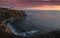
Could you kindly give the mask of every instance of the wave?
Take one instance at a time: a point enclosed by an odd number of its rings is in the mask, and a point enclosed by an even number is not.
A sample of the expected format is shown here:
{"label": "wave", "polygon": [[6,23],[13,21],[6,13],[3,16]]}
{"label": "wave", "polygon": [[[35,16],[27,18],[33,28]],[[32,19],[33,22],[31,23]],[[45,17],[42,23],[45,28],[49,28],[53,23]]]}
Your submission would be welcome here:
{"label": "wave", "polygon": [[7,24],[10,29],[11,32],[15,35],[26,37],[32,36],[40,31],[41,30],[32,29],[31,31],[19,32],[21,33],[17,32],[16,33],[16,29],[12,27],[10,23]]}

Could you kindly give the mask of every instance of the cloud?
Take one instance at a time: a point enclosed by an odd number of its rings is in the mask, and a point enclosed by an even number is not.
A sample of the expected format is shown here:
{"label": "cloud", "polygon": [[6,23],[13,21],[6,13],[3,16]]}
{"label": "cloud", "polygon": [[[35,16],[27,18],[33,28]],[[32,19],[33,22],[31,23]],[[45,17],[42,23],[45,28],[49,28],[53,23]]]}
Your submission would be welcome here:
{"label": "cloud", "polygon": [[0,7],[13,7],[17,9],[22,9],[27,8],[38,7],[42,7],[44,5],[60,5],[60,0],[0,0]]}

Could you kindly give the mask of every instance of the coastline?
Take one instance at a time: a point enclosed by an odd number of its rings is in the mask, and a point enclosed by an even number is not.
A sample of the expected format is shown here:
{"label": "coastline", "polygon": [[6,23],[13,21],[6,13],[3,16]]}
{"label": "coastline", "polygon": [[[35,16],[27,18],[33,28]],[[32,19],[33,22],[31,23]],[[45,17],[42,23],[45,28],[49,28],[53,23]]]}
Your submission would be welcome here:
{"label": "coastline", "polygon": [[[1,19],[0,24],[0,31],[6,33],[10,34],[8,35],[14,34],[11,32],[11,30],[7,24],[12,21],[16,20],[17,19],[22,19],[24,17],[25,18],[27,16],[25,12],[20,10],[21,11],[16,10],[12,10],[8,8],[0,8],[0,21]],[[13,36],[14,36],[15,35],[13,35]]]}
{"label": "coastline", "polygon": [[[60,31],[59,30],[56,30],[56,31],[53,30],[53,31],[50,31],[50,32],[44,32],[43,34],[35,35],[35,36],[31,36],[31,37],[22,37],[22,36],[16,35],[11,32],[12,28],[10,29],[8,25],[9,25],[9,22],[11,22],[17,19],[25,19],[26,16],[22,14],[22,16],[18,14],[17,15],[13,15],[13,14],[16,14],[12,12],[11,14],[9,13],[9,15],[6,15],[9,16],[9,18],[8,17],[6,19],[4,19],[5,17],[3,13],[1,17],[3,17],[3,20],[2,21],[0,21],[0,38],[55,38],[55,37],[59,37],[60,34]],[[22,12],[20,12],[21,14]],[[21,18],[24,17],[24,18]],[[1,13],[1,12],[0,12]],[[12,13],[13,13],[13,14]],[[12,14],[12,15],[11,14]],[[10,15],[11,15],[11,16]],[[1,19],[0,20],[1,20]]]}

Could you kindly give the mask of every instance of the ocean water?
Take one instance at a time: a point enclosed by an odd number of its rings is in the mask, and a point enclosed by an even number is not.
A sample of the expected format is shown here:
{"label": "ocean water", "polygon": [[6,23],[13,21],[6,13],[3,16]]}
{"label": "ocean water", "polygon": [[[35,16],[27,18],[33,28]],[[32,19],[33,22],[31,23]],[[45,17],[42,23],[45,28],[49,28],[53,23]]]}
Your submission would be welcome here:
{"label": "ocean water", "polygon": [[27,15],[28,16],[24,18],[26,19],[21,19],[13,21],[9,23],[8,24],[8,25],[10,28],[13,34],[14,33],[16,35],[18,35],[26,37],[33,36],[37,34],[38,33],[42,33],[46,31],[59,30],[60,28],[60,11],[53,11],[49,10],[51,11],[46,11],[42,10],[41,12],[41,10],[39,11],[27,10],[25,11]]}
{"label": "ocean water", "polygon": [[35,25],[36,23],[38,27],[42,27],[40,26],[47,28],[49,30],[50,29],[51,30],[55,30],[60,29],[60,11],[27,11],[28,16],[32,21]]}

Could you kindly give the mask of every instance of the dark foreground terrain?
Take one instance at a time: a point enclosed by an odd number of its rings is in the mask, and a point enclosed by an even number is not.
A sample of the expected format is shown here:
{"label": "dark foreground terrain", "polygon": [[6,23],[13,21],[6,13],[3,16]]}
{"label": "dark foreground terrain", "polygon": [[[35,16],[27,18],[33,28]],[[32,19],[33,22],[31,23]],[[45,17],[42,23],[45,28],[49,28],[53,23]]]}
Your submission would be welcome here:
{"label": "dark foreground terrain", "polygon": [[10,34],[5,32],[0,31],[0,38],[60,38],[60,31],[53,31],[46,34],[38,35],[32,37],[31,35],[31,37],[27,37],[15,36],[14,34]]}

